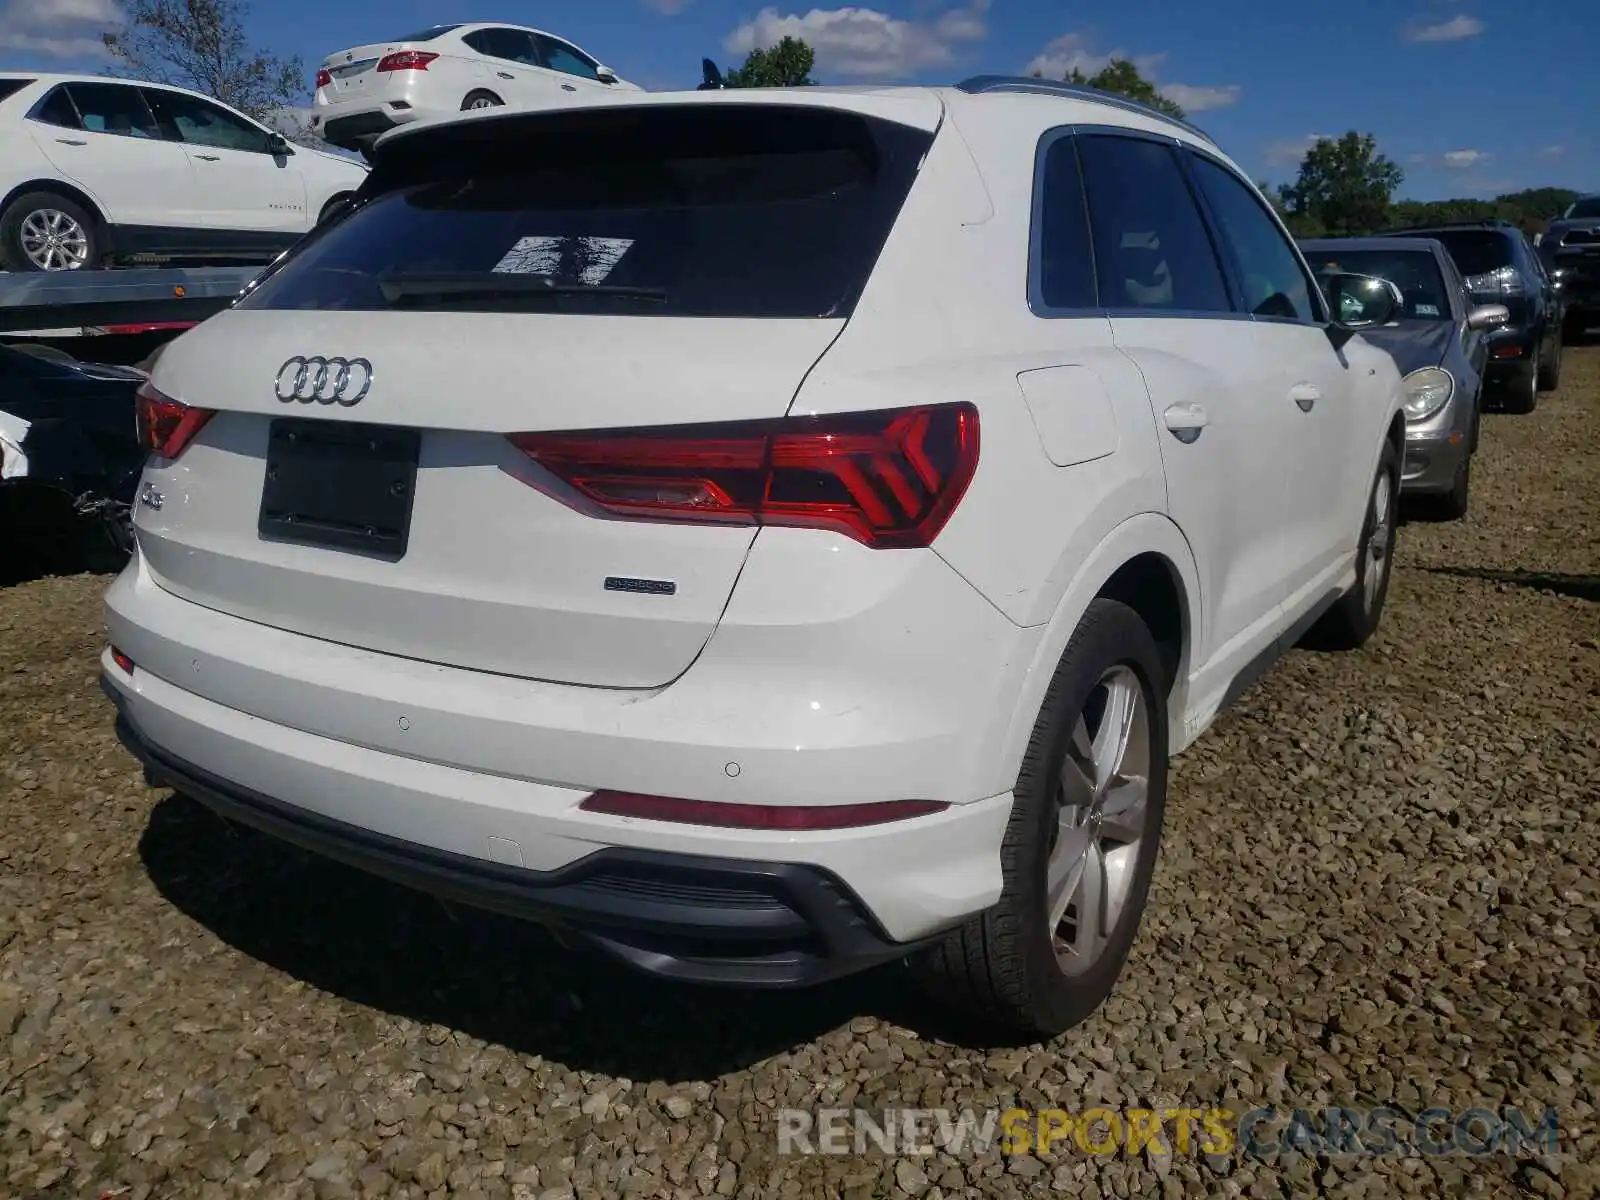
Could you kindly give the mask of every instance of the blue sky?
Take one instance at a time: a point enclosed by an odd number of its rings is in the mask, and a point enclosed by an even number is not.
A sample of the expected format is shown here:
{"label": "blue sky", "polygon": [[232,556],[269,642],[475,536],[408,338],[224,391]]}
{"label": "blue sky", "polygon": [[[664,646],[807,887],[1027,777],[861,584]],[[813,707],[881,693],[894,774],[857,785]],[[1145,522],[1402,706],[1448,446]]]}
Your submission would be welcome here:
{"label": "blue sky", "polygon": [[[1312,135],[1370,131],[1407,173],[1401,196],[1423,199],[1483,195],[1545,184],[1600,191],[1600,71],[1600,12],[1586,0],[1523,0],[1509,7],[1476,0],[1345,0],[1338,4],[1276,5],[1257,0],[1120,0],[1115,4],[1080,5],[1034,0],[870,0],[853,7],[768,6],[759,0],[374,0],[255,0],[250,20],[253,40],[281,54],[301,54],[310,65],[331,51],[436,22],[491,19],[533,24],[568,37],[625,76],[652,90],[696,85],[702,55],[735,65],[749,48],[794,32],[817,47],[821,82],[951,82],[977,72],[1021,73],[1036,65],[1057,76],[1075,64],[1092,72],[1111,54],[1131,58],[1258,179],[1289,179]],[[118,0],[0,0],[0,67],[92,67],[97,31],[119,18]]]}

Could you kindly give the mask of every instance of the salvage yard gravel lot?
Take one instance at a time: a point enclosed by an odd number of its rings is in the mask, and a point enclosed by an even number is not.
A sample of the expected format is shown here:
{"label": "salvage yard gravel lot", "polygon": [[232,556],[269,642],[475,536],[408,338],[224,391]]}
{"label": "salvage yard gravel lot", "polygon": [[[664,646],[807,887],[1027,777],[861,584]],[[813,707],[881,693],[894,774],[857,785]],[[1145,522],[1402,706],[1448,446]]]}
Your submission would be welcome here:
{"label": "salvage yard gravel lot", "polygon": [[[1360,654],[1292,653],[1174,764],[1164,846],[1143,931],[1109,1005],[1049,1045],[988,1047],[916,999],[894,969],[801,995],[704,991],[656,983],[558,948],[538,930],[434,902],[222,823],[189,800],[144,788],[96,684],[104,574],[35,579],[0,588],[0,1195],[40,1197],[436,1197],[1033,1195],[1594,1194],[1600,1185],[1600,1046],[1600,346],[1568,350],[1563,385],[1530,416],[1488,416],[1466,523],[1405,525],[1382,631]],[[1560,1154],[1357,1159],[1088,1155],[1067,1140],[1047,1155],[778,1156],[776,1110],[788,1107],[1085,1107],[1132,1106],[1497,1108],[1558,1112]]]}

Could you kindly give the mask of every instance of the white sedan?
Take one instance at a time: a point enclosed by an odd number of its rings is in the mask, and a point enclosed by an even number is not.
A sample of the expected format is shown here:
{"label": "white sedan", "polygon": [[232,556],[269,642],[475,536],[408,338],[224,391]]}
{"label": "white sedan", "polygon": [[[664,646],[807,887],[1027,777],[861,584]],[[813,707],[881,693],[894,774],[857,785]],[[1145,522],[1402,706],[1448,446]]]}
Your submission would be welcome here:
{"label": "white sedan", "polygon": [[312,127],[331,145],[364,150],[388,129],[424,117],[508,105],[538,107],[559,105],[587,94],[642,90],[570,42],[536,29],[506,24],[466,23],[438,25],[384,43],[374,43],[336,52],[325,59],[317,74]]}
{"label": "white sedan", "polygon": [[364,165],[340,156],[289,144],[279,133],[210,98],[180,88],[92,76],[0,71],[0,265],[14,271],[55,271],[101,266],[121,259],[268,262],[306,233],[339,201],[352,195],[367,177]]}

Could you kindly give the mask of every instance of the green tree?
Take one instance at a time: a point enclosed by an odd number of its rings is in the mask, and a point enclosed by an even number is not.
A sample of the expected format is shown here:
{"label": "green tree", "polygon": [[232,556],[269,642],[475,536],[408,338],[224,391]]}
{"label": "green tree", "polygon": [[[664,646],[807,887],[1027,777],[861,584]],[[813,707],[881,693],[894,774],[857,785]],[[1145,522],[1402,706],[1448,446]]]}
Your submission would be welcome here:
{"label": "green tree", "polygon": [[774,47],[753,49],[742,66],[728,71],[724,77],[725,86],[732,88],[785,87],[812,85],[816,82],[809,76],[815,65],[815,52],[805,41],[786,35]]}
{"label": "green tree", "polygon": [[177,85],[207,94],[263,122],[273,123],[281,112],[303,100],[306,91],[305,70],[300,57],[282,58],[249,45],[244,26],[249,10],[246,0],[132,0],[124,6],[125,26],[102,34],[103,46],[116,64],[141,78]]}
{"label": "green tree", "polygon": [[1300,230],[1315,228],[1330,235],[1341,236],[1371,233],[1388,223],[1391,198],[1405,177],[1399,165],[1377,151],[1374,136],[1351,131],[1336,139],[1319,139],[1304,156],[1295,183],[1280,188],[1279,198],[1297,236],[1307,236]]}
{"label": "green tree", "polygon": [[[1065,77],[1066,82],[1093,87],[1100,90],[1122,95],[1149,105],[1178,119],[1183,119],[1186,114],[1179,104],[1161,94],[1152,82],[1144,78],[1132,62],[1114,57],[1103,68],[1089,76],[1077,67],[1072,68]],[[1034,77],[1042,77],[1042,73],[1035,70]]]}

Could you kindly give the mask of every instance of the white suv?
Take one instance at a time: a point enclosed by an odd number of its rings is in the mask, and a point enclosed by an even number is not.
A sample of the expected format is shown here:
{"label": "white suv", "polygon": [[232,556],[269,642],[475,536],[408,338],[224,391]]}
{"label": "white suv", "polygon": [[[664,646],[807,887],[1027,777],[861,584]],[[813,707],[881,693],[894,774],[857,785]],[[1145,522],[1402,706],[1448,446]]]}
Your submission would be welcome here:
{"label": "white suv", "polygon": [[14,271],[65,270],[99,266],[111,260],[155,259],[271,261],[364,183],[365,165],[333,154],[290,145],[281,135],[216,101],[185,89],[92,76],[0,72],[0,266]]}
{"label": "white suv", "polygon": [[598,94],[641,91],[572,43],[538,29],[506,24],[462,23],[433,26],[386,42],[363,45],[329,55],[316,73],[312,128],[331,144],[365,152],[381,133],[419,119],[502,106],[566,106]]}
{"label": "white suv", "polygon": [[[1204,135],[1138,105],[1039,81],[981,78],[953,88],[751,90],[661,94],[546,113],[501,112],[389,134],[359,202],[269,271],[237,305],[170,344],[140,402],[149,459],[136,511],[138,555],[108,592],[104,676],[124,738],[158,782],[303,845],[446,896],[527,916],[664,977],[793,986],[907,956],[942,995],[1011,1028],[1059,1031],[1096,1007],[1119,972],[1140,919],[1162,829],[1167,758],[1199,735],[1252,672],[1312,626],[1325,644],[1358,647],[1376,628],[1389,580],[1404,389],[1392,359],[1332,318],[1293,242],[1247,178]],[[1332,281],[1379,323],[1393,310],[1385,285],[1353,276]]]}

